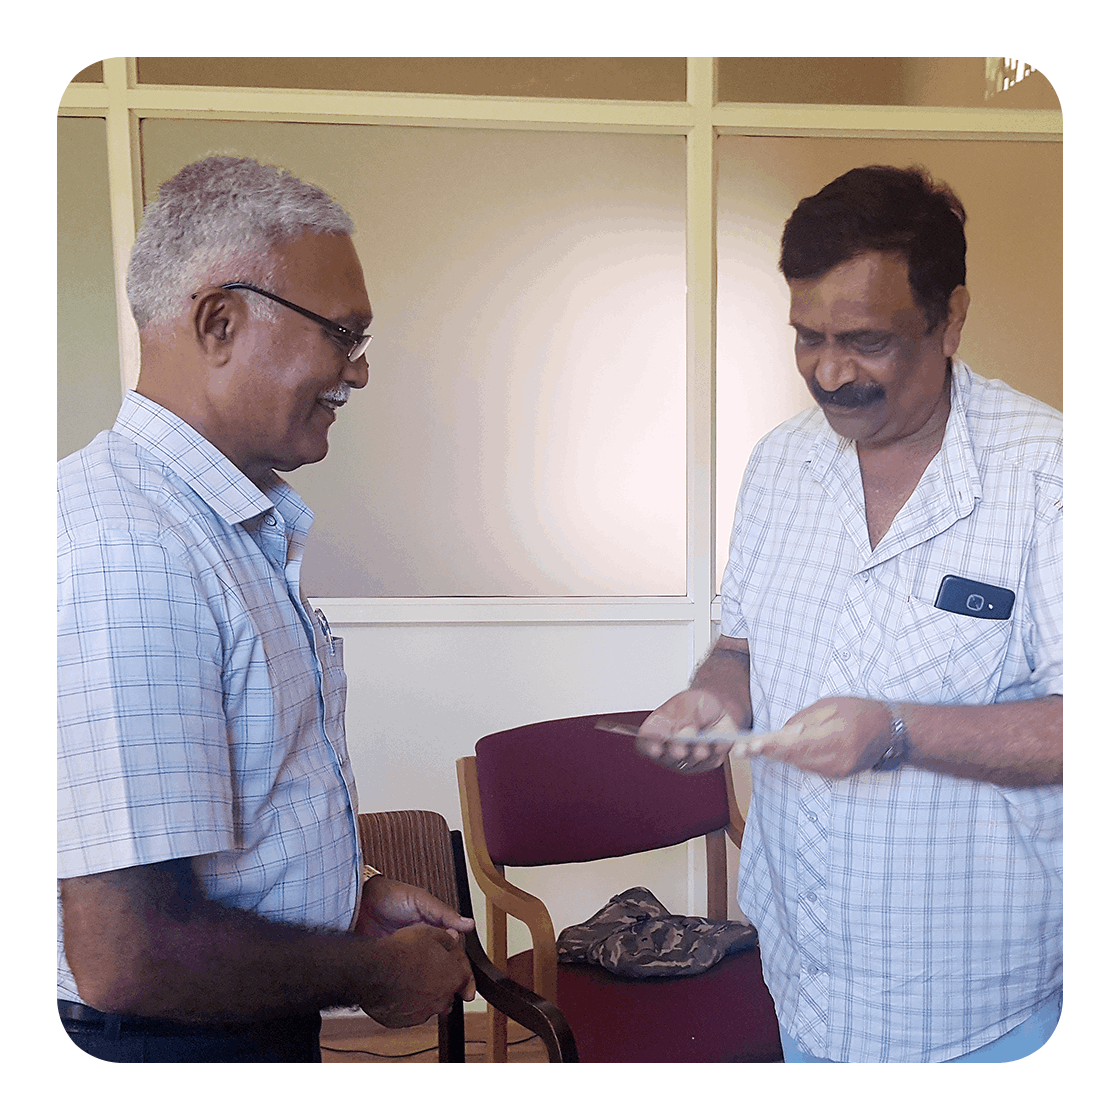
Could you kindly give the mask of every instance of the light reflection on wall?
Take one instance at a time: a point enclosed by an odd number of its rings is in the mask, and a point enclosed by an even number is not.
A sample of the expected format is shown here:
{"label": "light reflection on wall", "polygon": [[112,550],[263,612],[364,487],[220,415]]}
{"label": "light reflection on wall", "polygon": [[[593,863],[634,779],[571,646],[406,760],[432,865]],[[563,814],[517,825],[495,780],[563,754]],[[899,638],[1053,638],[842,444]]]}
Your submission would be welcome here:
{"label": "light reflection on wall", "polygon": [[[382,129],[377,163],[369,177],[379,185],[377,207],[355,215],[375,313],[371,385],[355,397],[332,432],[332,455],[322,467],[304,468],[295,480],[314,506],[308,479],[329,469],[370,481],[368,519],[320,517],[308,554],[308,586],[330,577],[331,595],[680,595],[686,591],[685,330],[683,139],[672,137],[610,137],[593,134],[518,134]],[[364,537],[364,554],[354,552],[355,536]]]}
{"label": "light reflection on wall", "polygon": [[630,217],[620,215],[581,222],[580,241],[567,252],[546,294],[528,293],[518,312],[519,330],[509,340],[509,367],[523,374],[510,383],[510,416],[502,475],[512,524],[541,575],[569,594],[589,585],[604,593],[683,594],[685,587],[684,354],[682,260],[672,244],[679,232],[647,226],[637,233]]}
{"label": "light reflection on wall", "polygon": [[793,363],[788,288],[777,267],[782,230],[792,208],[787,185],[736,138],[722,138],[719,150],[719,177],[717,325],[715,576],[718,584],[725,567],[736,499],[749,454],[758,440],[782,421],[814,403]]}

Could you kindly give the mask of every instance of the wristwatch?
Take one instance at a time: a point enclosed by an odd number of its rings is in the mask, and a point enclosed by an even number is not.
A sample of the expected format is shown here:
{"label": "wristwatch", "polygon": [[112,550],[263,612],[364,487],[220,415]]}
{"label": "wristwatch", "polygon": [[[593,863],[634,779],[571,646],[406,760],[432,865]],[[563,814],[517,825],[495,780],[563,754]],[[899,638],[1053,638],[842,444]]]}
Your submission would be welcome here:
{"label": "wristwatch", "polygon": [[886,751],[872,769],[878,771],[891,771],[900,767],[908,760],[912,747],[912,742],[896,705],[889,705],[890,724],[889,741]]}

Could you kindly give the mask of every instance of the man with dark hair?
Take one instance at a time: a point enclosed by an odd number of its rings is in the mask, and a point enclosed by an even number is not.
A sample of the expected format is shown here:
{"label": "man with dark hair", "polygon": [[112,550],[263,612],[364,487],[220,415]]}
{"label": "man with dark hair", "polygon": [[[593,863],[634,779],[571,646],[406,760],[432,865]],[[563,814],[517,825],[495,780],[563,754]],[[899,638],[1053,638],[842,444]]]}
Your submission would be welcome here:
{"label": "man with dark hair", "polygon": [[965,212],[957,196],[945,185],[935,185],[924,170],[874,166],[850,170],[816,194],[799,202],[783,232],[779,266],[786,280],[814,279],[863,252],[900,253],[906,259],[910,290],[931,331],[948,318],[951,293],[966,282]]}
{"label": "man with dark hair", "polygon": [[[718,766],[729,753],[751,758],[753,790],[739,876],[739,902],[756,926],[788,1061],[889,1062],[1008,1061],[1039,1048],[1053,1029],[1061,1007],[1062,657],[1062,497],[1061,414],[1001,383],[980,377],[955,356],[966,317],[964,210],[953,194],[919,170],[871,167],[852,170],[797,206],[783,234],[781,266],[788,283],[797,368],[819,404],[760,440],[745,471],[722,588],[722,633],[686,690],[667,701],[645,723],[639,749],[666,765],[690,772]],[[689,737],[699,728],[727,737],[716,743]]]}
{"label": "man with dark hair", "polygon": [[371,311],[348,215],[320,189],[248,158],[212,157],[182,169],[149,206],[130,261],[127,290],[141,337],[141,371],[111,430],[60,463],[58,472],[59,1010],[68,1034],[85,1052],[115,1062],[318,1062],[321,1008],[357,1005],[389,1027],[422,1022],[474,988],[460,935],[473,925],[421,890],[391,881],[362,865],[354,783],[345,743],[342,645],[300,593],[300,568],[312,514],[278,473],[324,458],[330,426],[352,390],[365,387]]}

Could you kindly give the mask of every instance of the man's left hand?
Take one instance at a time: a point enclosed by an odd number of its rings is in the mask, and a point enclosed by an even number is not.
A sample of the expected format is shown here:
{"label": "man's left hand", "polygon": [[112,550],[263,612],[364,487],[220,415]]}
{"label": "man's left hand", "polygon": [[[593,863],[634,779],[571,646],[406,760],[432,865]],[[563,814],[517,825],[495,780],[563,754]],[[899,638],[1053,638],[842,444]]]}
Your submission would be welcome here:
{"label": "man's left hand", "polygon": [[871,768],[881,759],[888,746],[891,720],[888,708],[878,701],[853,697],[831,697],[820,700],[793,716],[780,731],[755,736],[750,743],[750,755],[758,754],[831,779],[841,779]]}
{"label": "man's left hand", "polygon": [[364,884],[355,932],[364,936],[382,937],[419,923],[446,929],[457,935],[474,928],[474,920],[460,915],[424,890],[377,874]]}

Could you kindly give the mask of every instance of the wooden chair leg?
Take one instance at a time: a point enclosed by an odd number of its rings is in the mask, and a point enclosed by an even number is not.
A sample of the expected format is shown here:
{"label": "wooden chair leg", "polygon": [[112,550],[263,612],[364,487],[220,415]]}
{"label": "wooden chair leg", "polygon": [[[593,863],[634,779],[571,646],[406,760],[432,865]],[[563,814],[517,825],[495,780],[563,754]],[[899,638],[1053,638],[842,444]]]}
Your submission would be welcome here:
{"label": "wooden chair leg", "polygon": [[508,1059],[507,1041],[508,1035],[507,1026],[508,1022],[507,1017],[491,1005],[487,1005],[487,1056],[489,1062],[507,1063]]}
{"label": "wooden chair leg", "polygon": [[[491,960],[500,971],[505,972],[508,968],[507,915],[488,900],[486,906],[488,930],[488,954]],[[508,1018],[491,1004],[487,1006],[487,1060],[492,1063],[508,1063],[507,1041],[508,1037]]]}

